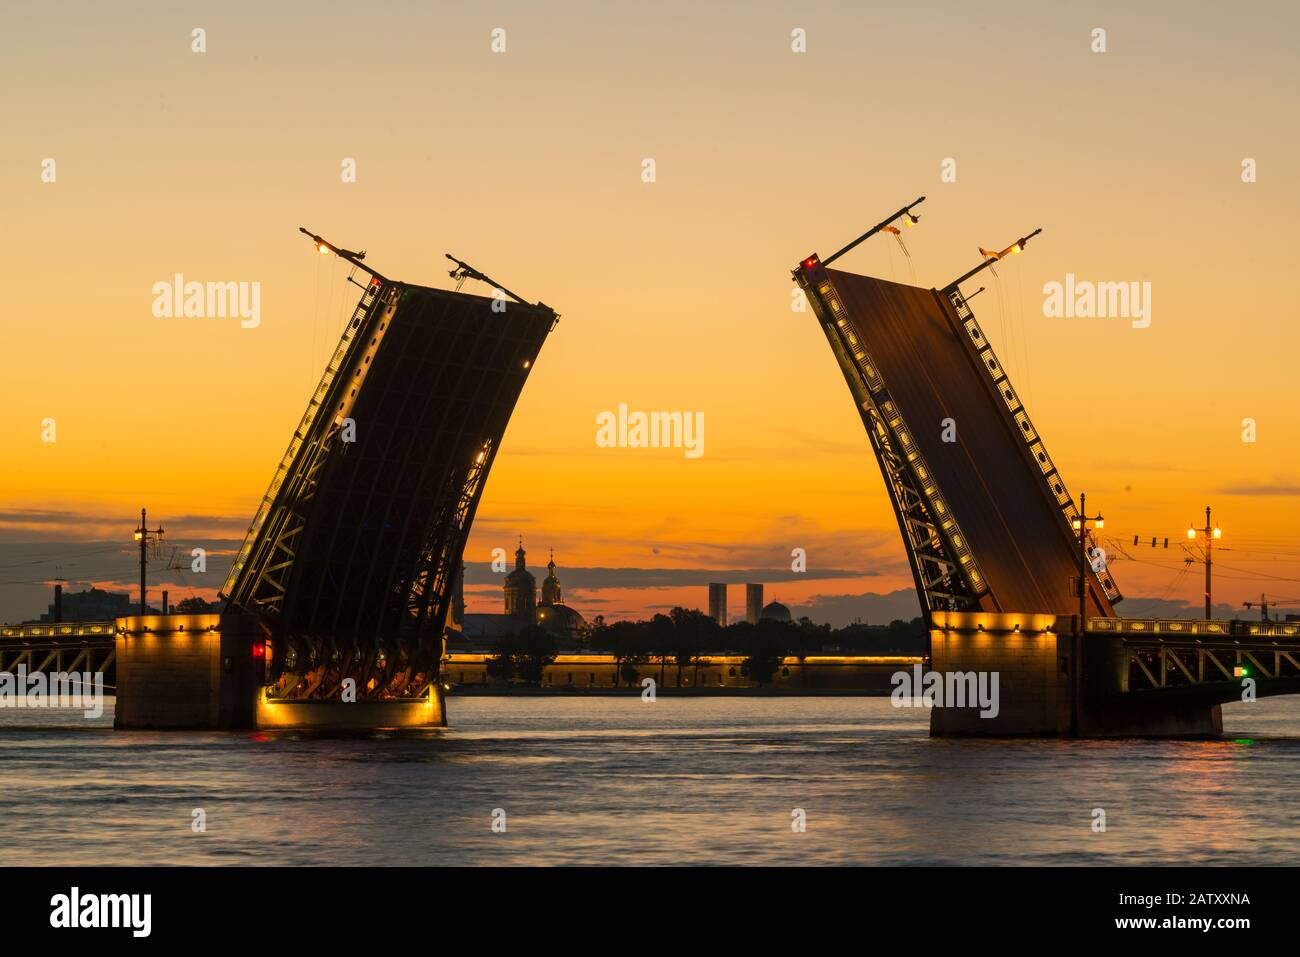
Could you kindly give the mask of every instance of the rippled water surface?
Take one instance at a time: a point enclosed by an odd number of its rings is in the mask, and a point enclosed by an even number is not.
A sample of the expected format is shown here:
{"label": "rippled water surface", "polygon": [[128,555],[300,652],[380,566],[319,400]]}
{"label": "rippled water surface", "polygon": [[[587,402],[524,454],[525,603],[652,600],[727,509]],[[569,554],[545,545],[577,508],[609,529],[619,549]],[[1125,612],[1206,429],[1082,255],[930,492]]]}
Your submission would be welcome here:
{"label": "rippled water surface", "polygon": [[[1300,698],[1276,698],[1225,707],[1225,740],[1213,742],[978,741],[928,738],[926,711],[892,708],[887,698],[662,698],[650,705],[635,697],[456,697],[449,700],[449,730],[343,738],[303,734],[111,732],[111,710],[91,729],[77,713],[0,710],[0,864],[557,864],[612,863],[817,864],[1300,863]],[[806,812],[807,832],[791,832],[794,808]],[[1105,809],[1107,832],[1092,831],[1093,808]],[[206,812],[206,833],[190,829],[195,808]],[[505,811],[506,833],[492,833],[493,811]]]}

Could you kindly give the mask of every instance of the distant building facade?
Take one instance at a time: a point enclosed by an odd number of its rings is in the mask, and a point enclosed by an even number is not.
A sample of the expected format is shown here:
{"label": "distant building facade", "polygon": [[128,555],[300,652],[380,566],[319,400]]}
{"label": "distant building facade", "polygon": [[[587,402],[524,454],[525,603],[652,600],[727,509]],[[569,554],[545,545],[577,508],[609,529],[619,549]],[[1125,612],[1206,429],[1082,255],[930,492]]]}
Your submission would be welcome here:
{"label": "distant building facade", "polygon": [[140,608],[129,594],[105,591],[96,586],[80,592],[59,594],[55,603],[49,604],[47,613],[40,616],[39,621],[44,622],[62,621],[66,622],[101,621],[137,614]]}

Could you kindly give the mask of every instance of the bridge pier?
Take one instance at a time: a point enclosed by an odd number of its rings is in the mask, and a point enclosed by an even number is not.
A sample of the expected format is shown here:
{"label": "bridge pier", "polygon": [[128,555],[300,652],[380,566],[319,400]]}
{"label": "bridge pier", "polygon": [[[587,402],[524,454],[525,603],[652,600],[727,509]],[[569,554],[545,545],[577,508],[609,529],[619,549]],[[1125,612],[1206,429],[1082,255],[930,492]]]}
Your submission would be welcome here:
{"label": "bridge pier", "polygon": [[422,697],[406,700],[358,700],[350,703],[337,700],[277,701],[259,695],[256,707],[256,727],[263,729],[302,729],[344,731],[361,731],[401,728],[405,729],[445,727],[445,699],[441,686],[435,682]]}
{"label": "bridge pier", "polygon": [[116,620],[117,689],[114,728],[121,729],[260,729],[286,728],[359,731],[387,728],[445,727],[444,696],[436,682],[424,697],[409,700],[307,701],[268,701],[265,695],[265,651],[263,631],[252,615],[224,614],[133,616]]}
{"label": "bridge pier", "polygon": [[[931,709],[932,736],[1071,736],[1071,675],[1075,666],[1071,645],[1073,620],[1070,616],[969,612],[935,612],[932,616],[930,669],[940,675],[972,673],[987,675],[989,688],[996,673],[996,708],[961,707],[946,702]],[[1079,715],[1079,737],[1214,737],[1222,732],[1221,708],[1216,704],[1193,701],[1126,701],[1128,657],[1121,640],[1089,633],[1085,639],[1085,697]]]}
{"label": "bridge pier", "polygon": [[254,620],[247,616],[202,614],[133,616],[117,619],[116,651],[117,665],[117,688],[114,727],[120,729],[166,728],[221,729],[254,727],[254,706],[261,672],[251,649],[262,636]]}

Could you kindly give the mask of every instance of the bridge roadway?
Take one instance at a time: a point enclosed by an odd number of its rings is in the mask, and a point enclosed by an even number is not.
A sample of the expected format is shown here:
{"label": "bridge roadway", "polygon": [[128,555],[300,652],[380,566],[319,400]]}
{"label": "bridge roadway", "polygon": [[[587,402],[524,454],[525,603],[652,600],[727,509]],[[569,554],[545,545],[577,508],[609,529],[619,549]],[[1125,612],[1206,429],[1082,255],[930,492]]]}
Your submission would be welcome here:
{"label": "bridge roadway", "polygon": [[1300,621],[1266,622],[1262,621],[1107,618],[1089,618],[1086,632],[1093,638],[1119,639],[1127,658],[1127,674],[1122,689],[1090,688],[1094,700],[1108,691],[1131,700],[1193,701],[1219,704],[1242,699],[1247,678],[1254,682],[1252,690],[1256,697],[1300,693]]}
{"label": "bridge roadway", "polygon": [[39,672],[75,672],[103,673],[108,687],[116,684],[116,621],[103,621],[50,623],[30,623],[0,626],[0,672],[15,673],[20,666],[25,666],[28,673]]}
{"label": "bridge roadway", "polygon": [[[939,292],[827,268],[826,273],[844,308],[844,319],[863,348],[908,430],[911,444],[942,493],[946,511],[955,520],[986,581],[989,593],[980,605],[986,610],[1051,612],[1059,615],[1077,612],[1078,547],[1062,510],[1069,496],[1054,497],[1045,481],[1044,467],[1031,460],[1027,440],[1039,448],[1044,463],[1049,462],[1016,396],[1007,384],[1008,400],[998,393],[990,370],[951,303]],[[1089,588],[1089,615],[1114,615],[1109,598],[1097,588]]]}
{"label": "bridge roadway", "polygon": [[[1300,621],[1273,622],[1228,620],[1089,618],[1086,631],[1091,638],[1118,641],[1127,659],[1126,675],[1117,689],[1112,683],[1097,682],[1091,690],[1091,698],[1120,695],[1132,700],[1184,699],[1220,703],[1241,699],[1244,678],[1253,679],[1256,697],[1300,693]],[[0,624],[0,672],[14,672],[21,663],[30,671],[104,671],[111,685],[115,664],[117,621]]]}

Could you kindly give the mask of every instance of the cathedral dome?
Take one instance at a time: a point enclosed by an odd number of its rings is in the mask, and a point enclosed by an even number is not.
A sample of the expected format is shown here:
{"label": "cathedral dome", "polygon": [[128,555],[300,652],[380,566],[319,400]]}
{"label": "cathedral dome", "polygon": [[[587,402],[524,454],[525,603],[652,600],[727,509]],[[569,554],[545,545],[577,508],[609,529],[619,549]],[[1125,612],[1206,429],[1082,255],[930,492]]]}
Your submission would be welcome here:
{"label": "cathedral dome", "polygon": [[566,638],[578,636],[590,626],[581,614],[566,604],[541,604],[535,609],[535,622],[553,635]]}
{"label": "cathedral dome", "polygon": [[789,622],[793,621],[791,613],[786,605],[776,601],[774,601],[763,607],[760,616],[761,619],[771,619],[779,621]]}

